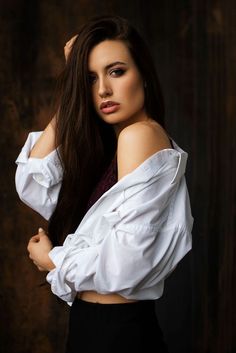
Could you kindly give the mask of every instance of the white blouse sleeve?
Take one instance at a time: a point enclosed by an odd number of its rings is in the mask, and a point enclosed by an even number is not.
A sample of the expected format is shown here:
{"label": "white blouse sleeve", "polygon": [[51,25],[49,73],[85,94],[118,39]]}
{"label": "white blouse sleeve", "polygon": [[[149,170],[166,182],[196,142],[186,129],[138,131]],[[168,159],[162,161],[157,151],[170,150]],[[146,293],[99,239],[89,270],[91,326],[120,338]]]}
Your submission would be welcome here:
{"label": "white blouse sleeve", "polygon": [[[193,220],[191,212],[187,188],[184,176],[180,177],[176,171],[176,162],[173,160],[161,166],[160,171],[147,181],[138,185],[131,186],[123,191],[124,202],[114,211],[104,214],[99,228],[91,230],[94,234],[90,245],[80,232],[68,236],[63,246],[53,248],[49,254],[56,267],[48,273],[47,279],[51,286],[52,292],[69,303],[78,292],[86,290],[92,290],[102,293],[116,292],[129,299],[155,298],[159,297],[164,280],[174,269],[178,263],[192,247],[191,233]],[[104,238],[99,242],[99,237]]]}
{"label": "white blouse sleeve", "polygon": [[41,215],[48,221],[56,206],[59,193],[61,187],[61,183],[63,172],[58,154],[58,150],[56,149],[43,158],[30,158],[29,154],[37,140],[42,133],[42,131],[38,132],[33,132],[29,133],[28,137],[16,161],[17,167],[15,177],[16,190],[20,198],[23,202]]}

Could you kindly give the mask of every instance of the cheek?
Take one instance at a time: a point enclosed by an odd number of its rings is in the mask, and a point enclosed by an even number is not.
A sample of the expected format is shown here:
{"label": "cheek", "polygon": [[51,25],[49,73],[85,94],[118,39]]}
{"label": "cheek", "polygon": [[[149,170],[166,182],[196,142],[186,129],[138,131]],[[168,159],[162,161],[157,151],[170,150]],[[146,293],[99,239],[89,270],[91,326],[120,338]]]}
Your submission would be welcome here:
{"label": "cheek", "polygon": [[125,87],[123,87],[123,92],[127,98],[128,100],[132,101],[133,104],[138,104],[141,106],[143,105],[144,99],[144,91],[141,79],[136,77],[131,76],[127,81],[125,85]]}
{"label": "cheek", "polygon": [[99,102],[99,98],[96,90],[94,89],[92,89],[92,95],[91,93],[92,101],[93,105],[96,111],[97,110],[98,112],[99,108],[98,106]]}

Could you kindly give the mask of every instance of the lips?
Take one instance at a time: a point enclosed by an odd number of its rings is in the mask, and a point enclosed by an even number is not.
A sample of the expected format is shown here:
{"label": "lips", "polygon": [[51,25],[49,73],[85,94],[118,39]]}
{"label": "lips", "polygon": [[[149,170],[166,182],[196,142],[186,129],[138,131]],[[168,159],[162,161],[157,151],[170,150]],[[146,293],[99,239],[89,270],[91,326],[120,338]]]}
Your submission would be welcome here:
{"label": "lips", "polygon": [[105,101],[107,102],[102,102],[100,106],[100,109],[103,113],[108,114],[116,112],[119,108],[119,106],[120,104],[116,102],[110,101]]}
{"label": "lips", "polygon": [[100,110],[101,109],[114,106],[115,105],[119,105],[119,103],[111,101],[105,101],[107,102],[102,102],[100,106]]}

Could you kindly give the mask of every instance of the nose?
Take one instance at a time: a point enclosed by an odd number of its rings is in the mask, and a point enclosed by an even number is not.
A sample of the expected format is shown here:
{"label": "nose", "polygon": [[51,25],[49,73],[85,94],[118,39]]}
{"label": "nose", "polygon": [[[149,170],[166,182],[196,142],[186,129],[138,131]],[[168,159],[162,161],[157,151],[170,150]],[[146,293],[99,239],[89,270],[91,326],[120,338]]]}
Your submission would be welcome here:
{"label": "nose", "polygon": [[98,95],[102,98],[112,95],[112,89],[107,79],[103,78],[100,78],[99,80]]}

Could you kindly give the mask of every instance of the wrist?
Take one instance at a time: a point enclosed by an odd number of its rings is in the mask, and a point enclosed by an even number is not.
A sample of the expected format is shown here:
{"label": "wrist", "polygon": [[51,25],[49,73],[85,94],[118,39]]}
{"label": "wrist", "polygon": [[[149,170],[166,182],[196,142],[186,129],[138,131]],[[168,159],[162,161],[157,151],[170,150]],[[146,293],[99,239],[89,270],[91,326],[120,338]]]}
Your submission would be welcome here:
{"label": "wrist", "polygon": [[45,262],[45,269],[50,272],[52,270],[56,267],[55,265],[50,258],[48,254]]}

